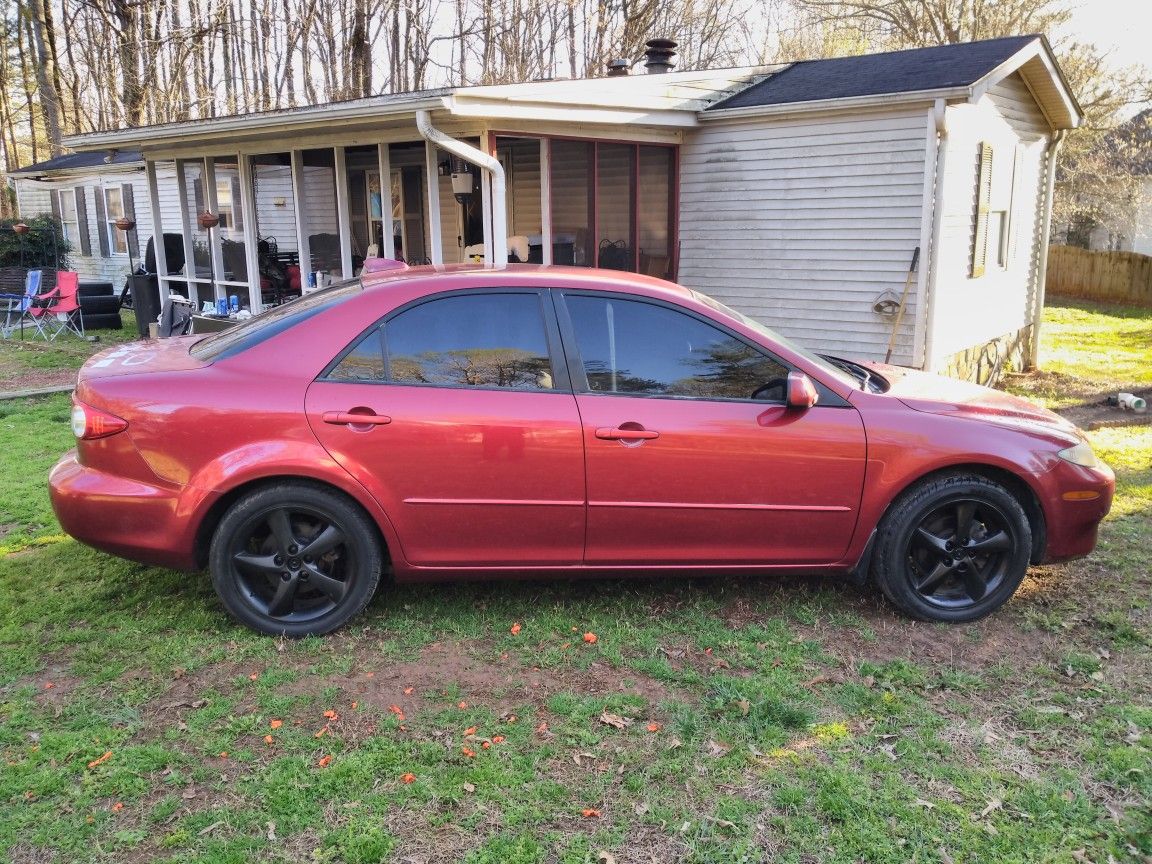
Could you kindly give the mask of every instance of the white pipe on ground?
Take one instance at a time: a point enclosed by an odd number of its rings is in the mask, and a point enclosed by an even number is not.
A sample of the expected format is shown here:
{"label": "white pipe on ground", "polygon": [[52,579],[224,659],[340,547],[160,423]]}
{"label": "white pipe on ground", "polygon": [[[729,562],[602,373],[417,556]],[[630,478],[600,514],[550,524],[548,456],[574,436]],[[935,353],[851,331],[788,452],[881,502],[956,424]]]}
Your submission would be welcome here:
{"label": "white pipe on ground", "polygon": [[[506,213],[506,182],[503,168],[497,159],[436,129],[431,124],[430,111],[419,109],[416,113],[416,125],[421,136],[438,147],[489,173],[491,180],[492,260],[485,262],[499,270],[507,266],[508,253],[507,246],[508,231]],[[429,182],[434,182],[434,178],[429,177]]]}

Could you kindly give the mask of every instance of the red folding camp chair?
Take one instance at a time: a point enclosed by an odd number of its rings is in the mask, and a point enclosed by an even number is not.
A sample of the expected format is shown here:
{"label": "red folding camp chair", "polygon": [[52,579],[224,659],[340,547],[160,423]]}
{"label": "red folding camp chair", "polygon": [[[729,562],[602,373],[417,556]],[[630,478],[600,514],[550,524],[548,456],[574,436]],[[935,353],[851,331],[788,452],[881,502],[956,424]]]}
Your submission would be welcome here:
{"label": "red folding camp chair", "polygon": [[62,271],[57,274],[57,286],[51,291],[37,295],[28,313],[36,323],[38,331],[48,339],[53,340],[66,330],[70,331],[83,338],[84,334],[81,312],[78,295],[78,273],[70,271]]}

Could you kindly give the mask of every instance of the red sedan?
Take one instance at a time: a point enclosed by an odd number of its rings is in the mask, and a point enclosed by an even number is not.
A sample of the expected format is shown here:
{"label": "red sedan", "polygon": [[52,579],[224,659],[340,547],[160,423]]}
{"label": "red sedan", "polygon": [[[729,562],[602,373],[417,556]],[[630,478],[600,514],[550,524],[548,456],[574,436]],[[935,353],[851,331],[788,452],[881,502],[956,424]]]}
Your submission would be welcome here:
{"label": "red sedan", "polygon": [[408,270],[372,275],[307,296],[221,333],[130,344],[96,355],[80,372],[72,418],[79,444],[51,472],[52,504],[65,531],[84,543],[133,560],[188,570],[208,567],[223,603],[239,621],[262,632],[296,636],[332,632],[366,607],[384,571],[410,581],[521,574],[564,576],[687,571],[813,573],[869,578],[901,609],[920,620],[969,621],[991,612],[1012,597],[1029,564],[1088,555],[1114,495],[1114,477],[1071,423],[1024,401],[978,386],[904,369],[816,356],[701,294],[658,280],[614,272],[526,266],[503,269]]}

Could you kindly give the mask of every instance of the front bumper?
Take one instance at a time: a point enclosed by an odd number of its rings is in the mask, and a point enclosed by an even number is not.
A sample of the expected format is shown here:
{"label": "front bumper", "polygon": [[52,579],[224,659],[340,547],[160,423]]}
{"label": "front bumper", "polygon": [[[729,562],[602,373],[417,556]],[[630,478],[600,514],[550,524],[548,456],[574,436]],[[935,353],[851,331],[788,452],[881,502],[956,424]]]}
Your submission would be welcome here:
{"label": "front bumper", "polygon": [[[1083,557],[1091,553],[1096,546],[1099,524],[1109,512],[1115,492],[1115,475],[1111,468],[1102,463],[1096,468],[1087,468],[1060,460],[1047,478],[1046,541],[1043,562],[1050,563]],[[1064,496],[1095,493],[1096,497],[1070,500]]]}
{"label": "front bumper", "polygon": [[49,490],[53,509],[64,531],[77,540],[95,548],[133,561],[184,570],[196,570],[194,526],[182,498],[183,490],[166,485],[146,483],[114,475],[80,464],[74,449],[63,456],[49,474]]}

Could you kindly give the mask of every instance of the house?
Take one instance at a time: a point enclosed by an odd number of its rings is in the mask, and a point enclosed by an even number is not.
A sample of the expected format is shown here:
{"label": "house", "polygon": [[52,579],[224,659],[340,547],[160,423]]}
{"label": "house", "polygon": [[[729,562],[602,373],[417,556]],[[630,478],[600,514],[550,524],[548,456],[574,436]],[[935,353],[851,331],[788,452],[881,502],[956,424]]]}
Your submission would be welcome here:
{"label": "house", "polygon": [[[254,114],[91,133],[67,141],[78,155],[113,160],[79,180],[73,170],[42,163],[18,173],[22,212],[52,209],[73,220],[69,196],[86,206],[66,228],[90,236],[79,270],[127,272],[126,245],[137,255],[154,233],[173,234],[154,256],[165,287],[201,299],[239,293],[254,307],[263,299],[259,274],[271,256],[325,277],[351,275],[368,252],[437,264],[463,261],[469,246],[491,261],[506,260],[509,236],[525,238],[530,261],[640,270],[699,289],[821,352],[883,360],[895,327],[894,362],[986,380],[1007,366],[1035,360],[1056,147],[1081,113],[1044,37],[1023,37],[784,65],[690,72],[669,71],[670,42],[650,43],[648,74],[622,75],[619,65],[606,78],[438,89]],[[106,226],[119,209],[136,217],[138,238],[119,238]],[[197,217],[206,209],[220,226],[202,229]]]}

